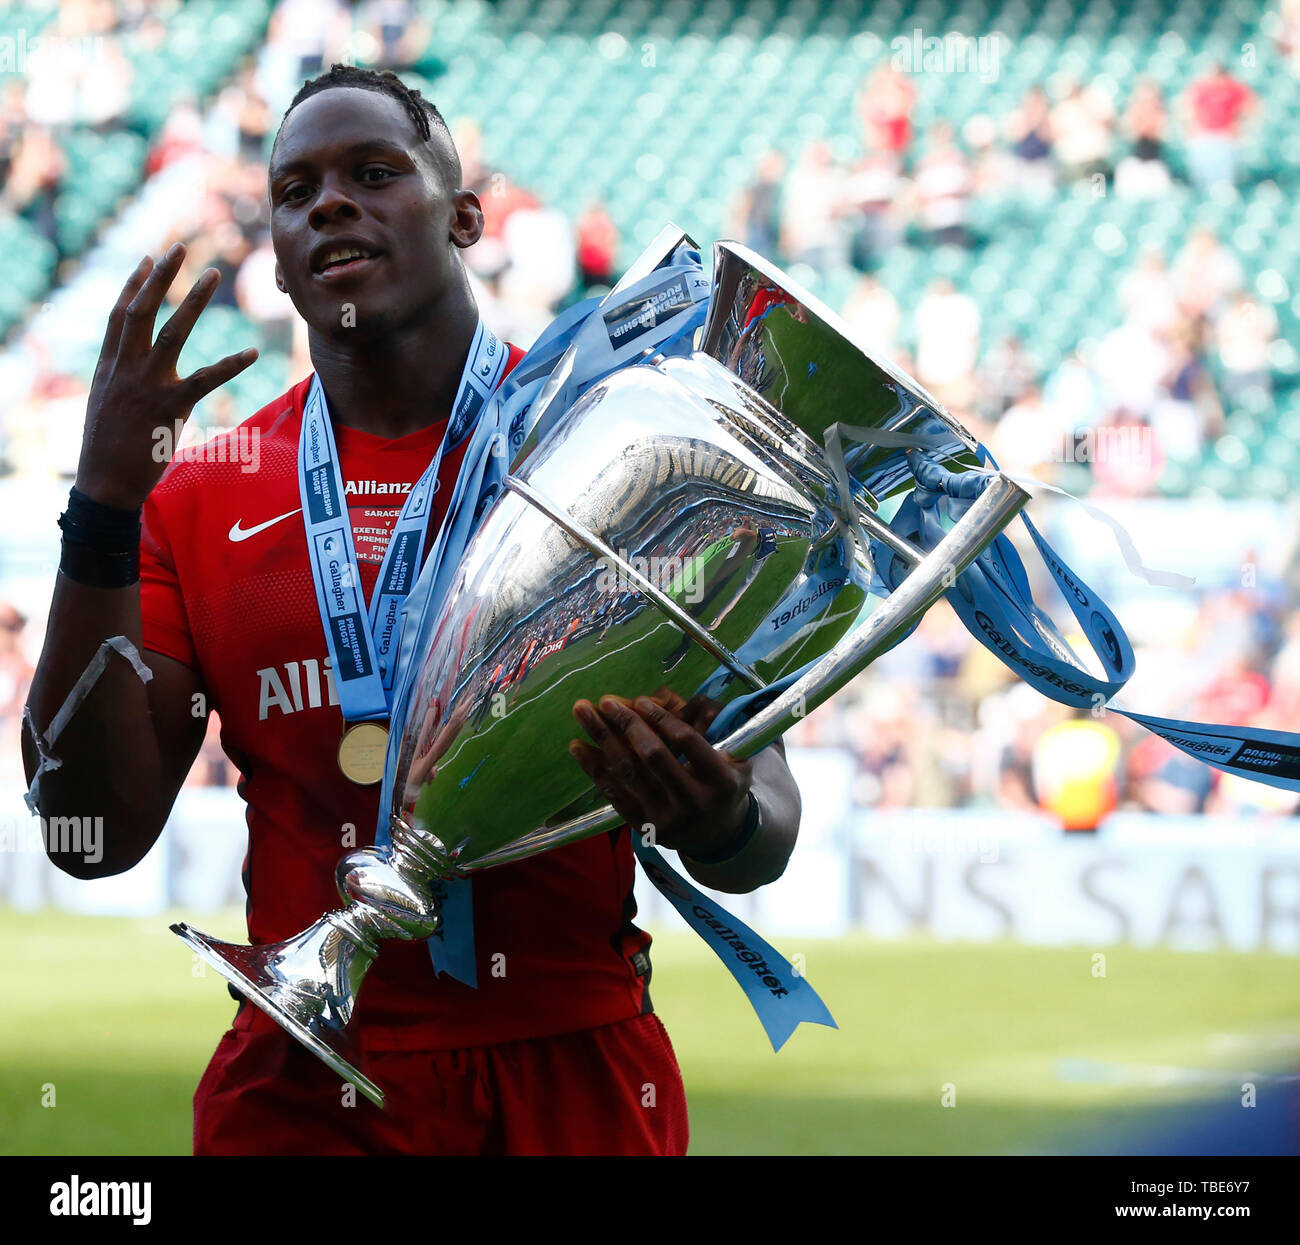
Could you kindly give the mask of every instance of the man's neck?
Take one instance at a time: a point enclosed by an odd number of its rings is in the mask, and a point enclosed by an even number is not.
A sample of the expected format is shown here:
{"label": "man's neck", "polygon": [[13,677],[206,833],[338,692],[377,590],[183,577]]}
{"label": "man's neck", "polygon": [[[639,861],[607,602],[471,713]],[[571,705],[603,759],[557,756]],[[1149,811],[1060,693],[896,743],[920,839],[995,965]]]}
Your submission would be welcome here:
{"label": "man's neck", "polygon": [[346,340],[310,332],[310,355],[326,396],[333,423],[394,440],[449,418],[480,317],[468,288],[435,309],[424,321],[376,338]]}

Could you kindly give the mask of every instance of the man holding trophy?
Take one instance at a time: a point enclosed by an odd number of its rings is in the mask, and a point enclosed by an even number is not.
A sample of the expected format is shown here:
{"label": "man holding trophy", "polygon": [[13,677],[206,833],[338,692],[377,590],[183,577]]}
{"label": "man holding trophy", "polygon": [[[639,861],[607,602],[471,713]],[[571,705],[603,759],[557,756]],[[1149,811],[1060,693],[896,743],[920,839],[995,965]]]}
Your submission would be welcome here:
{"label": "man holding trophy", "polygon": [[[268,170],[277,279],[309,326],[313,373],[242,426],[261,442],[257,472],[169,447],[195,403],[254,362],[248,349],[178,379],[175,360],[218,281],[209,268],[155,336],[155,317],[184,257],[180,245],[131,274],[111,314],[90,398],[78,476],[63,520],[64,552],[23,739],[33,803],[44,816],[102,815],[108,832],[101,864],[52,855],[77,877],[106,876],[131,868],[155,843],[216,708],[225,750],[240,769],[250,835],[244,873],[250,938],[257,948],[280,944],[338,904],[334,864],[357,845],[337,883],[359,895],[371,826],[393,800],[393,859],[418,857],[437,903],[412,897],[385,872],[383,917],[331,917],[353,951],[315,955],[314,966],[363,974],[384,941],[365,992],[322,1019],[287,1020],[274,1009],[322,992],[289,983],[279,995],[248,966],[223,968],[203,936],[182,932],[245,996],[195,1095],[195,1153],[684,1153],[688,1136],[683,1089],[669,1041],[649,1002],[649,938],[634,925],[632,833],[680,852],[688,871],[711,888],[743,893],[780,876],[796,840],[800,799],[778,745],[744,759],[713,748],[704,733],[735,690],[725,678],[699,699],[703,670],[753,668],[715,638],[745,612],[722,600],[686,615],[646,661],[648,682],[561,686],[567,653],[624,649],[647,613],[584,616],[591,576],[574,569],[565,627],[546,632],[505,692],[488,681],[510,652],[507,636],[483,631],[499,602],[455,616],[428,651],[460,654],[444,694],[424,696],[433,674],[412,675],[400,718],[402,607],[427,557],[456,563],[448,535],[478,417],[524,356],[481,325],[459,253],[477,240],[484,221],[438,110],[392,76],[337,66],[302,89],[282,122]],[[485,825],[528,803],[532,781],[474,743],[529,723],[528,688],[550,678],[566,701],[572,744],[557,724],[534,744],[544,776],[530,832],[554,814],[588,821],[548,850],[475,877],[470,910],[462,876],[476,861],[437,828],[436,789],[468,795]],[[760,494],[764,561],[748,545],[727,550],[756,586],[780,559],[800,516],[773,486]],[[328,1020],[387,1097],[382,1110],[329,1070],[351,1069],[308,1040]],[[441,972],[442,911],[471,930],[468,973]],[[520,539],[499,562],[524,582],[546,542]],[[426,809],[448,850],[410,846]],[[665,660],[690,638],[690,656],[665,675]],[[481,863],[503,863],[509,845],[492,842]],[[466,525],[496,513],[468,501]]]}
{"label": "man holding trophy", "polygon": [[[1076,696],[1016,619],[1033,616],[1002,531],[1029,498],[921,386],[860,348],[837,316],[759,255],[720,241],[707,277],[693,242],[668,226],[608,294],[565,311],[524,354],[481,324],[459,253],[478,239],[484,220],[438,111],[393,76],[336,65],[296,95],[273,146],[268,185],[277,280],[307,322],[314,372],[238,429],[259,444],[255,474],[227,454],[169,450],[193,404],[254,361],[247,350],[177,379],[178,354],[216,283],[208,270],[153,340],[155,315],[180,265],[180,247],[131,275],[111,315],[92,390],[47,637],[23,724],[30,809],[47,817],[102,816],[108,839],[95,865],[48,844],[57,865],[86,878],[130,869],[158,838],[214,708],[248,808],[248,946],[218,941],[181,922],[171,928],[245,1000],[195,1092],[195,1153],[683,1154],[688,1134],[681,1075],[649,997],[649,938],[633,924],[635,861],[738,981],[777,1051],[801,1022],[835,1023],[800,972],[658,854],[675,849],[692,878],[715,891],[747,892],[782,875],[794,844],[801,806],[779,736],[905,637],[943,594],[1002,658]],[[1093,626],[1126,670],[1128,651],[1096,611]]]}

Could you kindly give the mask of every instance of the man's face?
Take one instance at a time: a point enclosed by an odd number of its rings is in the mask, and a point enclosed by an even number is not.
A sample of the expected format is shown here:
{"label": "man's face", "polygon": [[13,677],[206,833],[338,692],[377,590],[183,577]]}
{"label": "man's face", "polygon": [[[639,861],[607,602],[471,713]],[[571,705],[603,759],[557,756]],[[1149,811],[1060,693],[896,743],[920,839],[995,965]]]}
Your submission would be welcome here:
{"label": "man's face", "polygon": [[458,188],[450,142],[435,129],[432,142],[422,142],[402,104],[389,96],[361,88],[330,88],[305,100],[288,115],[274,147],[269,172],[272,244],[276,257],[276,279],[310,327],[333,338],[373,337],[418,320],[460,276],[457,249],[472,245],[482,231],[482,214],[476,196]]}

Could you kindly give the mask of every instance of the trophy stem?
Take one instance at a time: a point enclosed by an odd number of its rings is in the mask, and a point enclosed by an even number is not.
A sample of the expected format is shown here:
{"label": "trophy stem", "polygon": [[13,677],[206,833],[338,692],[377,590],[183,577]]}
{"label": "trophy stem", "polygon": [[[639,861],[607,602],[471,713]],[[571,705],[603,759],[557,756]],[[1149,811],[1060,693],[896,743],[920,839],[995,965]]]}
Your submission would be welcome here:
{"label": "trophy stem", "polygon": [[384,1091],[359,1071],[359,1051],[348,1029],[362,982],[379,951],[381,940],[388,938],[423,939],[435,932],[440,920],[430,887],[439,874],[429,869],[427,855],[415,844],[395,839],[394,846],[381,850],[366,847],[342,858],[336,873],[339,890],[348,906],[328,913],[303,932],[283,942],[248,947],[216,940],[181,922],[170,928],[236,989],[378,1107],[384,1107]]}

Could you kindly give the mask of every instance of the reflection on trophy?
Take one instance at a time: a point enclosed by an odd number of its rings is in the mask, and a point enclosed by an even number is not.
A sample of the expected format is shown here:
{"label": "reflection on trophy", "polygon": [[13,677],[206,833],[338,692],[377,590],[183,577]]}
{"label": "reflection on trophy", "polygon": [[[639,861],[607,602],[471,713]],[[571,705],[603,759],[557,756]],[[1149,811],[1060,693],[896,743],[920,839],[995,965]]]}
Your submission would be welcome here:
{"label": "reflection on trophy", "polygon": [[[426,939],[439,928],[436,885],[594,835],[620,822],[567,752],[573,702],[615,691],[630,698],[668,687],[686,699],[701,691],[723,705],[756,691],[758,708],[717,746],[742,759],[763,748],[900,639],[1027,502],[1027,493],[997,474],[932,550],[919,548],[889,524],[917,484],[899,434],[921,435],[932,459],[954,474],[979,468],[974,439],[913,380],[865,354],[838,317],[760,257],[733,243],[717,245],[709,319],[690,358],[649,358],[594,385],[538,439],[525,442],[502,492],[477,529],[414,664],[415,675],[389,794],[391,846],[352,851],[337,866],[343,906],[284,944],[248,947],[214,941],[183,924],[173,927],[204,959],[334,1069],[382,1106],[383,1092],[356,1069],[347,1030],[361,983],[384,938]],[[827,429],[839,421],[867,431],[839,460],[823,446]],[[912,569],[890,591],[876,568],[885,557]]]}

